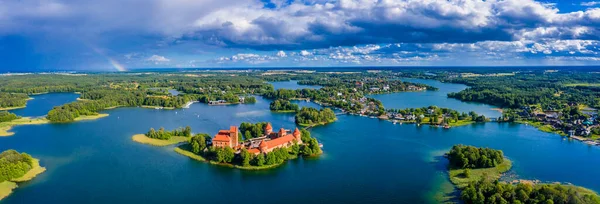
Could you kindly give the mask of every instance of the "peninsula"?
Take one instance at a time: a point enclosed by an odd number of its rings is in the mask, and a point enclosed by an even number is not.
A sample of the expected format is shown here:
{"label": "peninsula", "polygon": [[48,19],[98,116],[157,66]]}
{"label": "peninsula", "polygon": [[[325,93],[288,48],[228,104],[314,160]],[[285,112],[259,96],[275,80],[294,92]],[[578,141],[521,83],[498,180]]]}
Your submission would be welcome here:
{"label": "peninsula", "polygon": [[0,200],[1,200],[11,194],[14,189],[18,187],[17,183],[31,180],[46,170],[45,168],[40,166],[38,159],[32,158],[29,154],[25,153],[19,153],[14,150],[6,150],[0,154],[0,175]]}

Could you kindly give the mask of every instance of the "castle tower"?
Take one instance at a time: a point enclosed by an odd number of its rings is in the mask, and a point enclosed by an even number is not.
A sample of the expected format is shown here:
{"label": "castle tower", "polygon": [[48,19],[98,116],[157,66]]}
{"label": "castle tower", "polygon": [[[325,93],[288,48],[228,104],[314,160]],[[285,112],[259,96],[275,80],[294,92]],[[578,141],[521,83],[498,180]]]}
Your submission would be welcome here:
{"label": "castle tower", "polygon": [[282,137],[286,135],[286,132],[284,128],[281,128],[278,133],[278,137]]}
{"label": "castle tower", "polygon": [[229,135],[231,139],[232,143],[231,145],[233,149],[234,148],[239,144],[239,136],[238,138],[239,133],[238,128],[235,126],[230,126]]}
{"label": "castle tower", "polygon": [[270,122],[265,126],[265,130],[264,131],[266,135],[270,135],[273,131],[273,129],[271,124]]}
{"label": "castle tower", "polygon": [[301,137],[301,133],[298,128],[296,128],[293,133],[294,138],[295,138],[298,143],[302,143]]}

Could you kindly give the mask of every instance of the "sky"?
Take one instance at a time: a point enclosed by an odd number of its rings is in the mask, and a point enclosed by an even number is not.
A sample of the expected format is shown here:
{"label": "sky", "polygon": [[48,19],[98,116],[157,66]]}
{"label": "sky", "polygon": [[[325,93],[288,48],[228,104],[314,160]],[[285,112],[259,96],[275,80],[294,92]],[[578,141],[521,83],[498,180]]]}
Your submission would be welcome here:
{"label": "sky", "polygon": [[539,66],[600,65],[600,1],[558,0],[303,0],[40,0],[1,0],[0,5],[0,71],[21,72],[35,71],[76,70],[122,71],[143,68],[261,67],[390,66]]}

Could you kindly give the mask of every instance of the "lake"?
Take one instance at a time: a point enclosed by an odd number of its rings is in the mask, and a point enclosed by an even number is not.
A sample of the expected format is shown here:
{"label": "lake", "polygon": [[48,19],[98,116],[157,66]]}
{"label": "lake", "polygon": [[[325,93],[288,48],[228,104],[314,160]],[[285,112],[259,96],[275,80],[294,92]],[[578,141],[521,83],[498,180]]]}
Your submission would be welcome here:
{"label": "lake", "polygon": [[299,85],[297,80],[289,80],[291,81],[286,81],[270,82],[274,87],[275,90],[280,89],[302,89],[306,88],[311,89],[318,89],[322,87],[323,86],[313,85]]}
{"label": "lake", "polygon": [[[311,133],[323,144],[324,155],[317,159],[299,159],[290,161],[279,168],[265,171],[245,171],[198,162],[175,153],[172,147],[155,147],[136,143],[131,140],[131,135],[148,131],[151,127],[171,129],[189,125],[194,132],[205,132],[213,135],[220,129],[246,122],[271,121],[274,128],[294,129],[294,114],[272,113],[268,110],[269,101],[258,96],[256,104],[224,106],[211,106],[195,103],[189,109],[161,110],[138,108],[121,108],[105,111],[111,115],[97,120],[63,124],[20,126],[14,128],[15,136],[0,138],[0,150],[13,149],[26,152],[40,159],[47,171],[31,181],[22,184],[3,203],[167,203],[198,202],[221,203],[245,202],[284,203],[436,203],[435,197],[442,190],[453,190],[445,173],[446,160],[440,156],[457,143],[501,149],[515,165],[510,173],[524,179],[569,182],[599,191],[600,179],[597,175],[600,170],[600,148],[562,139],[557,135],[541,132],[530,126],[502,123],[475,124],[449,129],[410,125],[395,125],[390,122],[350,115],[340,115],[335,123],[311,129]],[[431,100],[432,91],[425,94],[411,93],[396,93],[385,102],[386,107],[400,107],[437,105],[441,102]],[[446,108],[462,108],[477,104],[460,104],[448,103]],[[316,106],[311,102],[298,101],[302,106]],[[29,103],[27,108],[47,108]],[[421,95],[421,105],[417,101]]]}

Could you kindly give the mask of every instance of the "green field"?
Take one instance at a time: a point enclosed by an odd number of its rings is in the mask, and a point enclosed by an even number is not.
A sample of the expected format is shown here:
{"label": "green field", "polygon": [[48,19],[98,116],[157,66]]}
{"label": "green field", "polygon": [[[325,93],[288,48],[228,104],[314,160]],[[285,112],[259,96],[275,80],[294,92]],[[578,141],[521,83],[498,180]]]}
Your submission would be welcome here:
{"label": "green field", "polygon": [[512,162],[504,157],[504,162],[496,167],[490,168],[471,169],[470,175],[468,178],[464,176],[465,169],[450,169],[449,172],[450,181],[459,188],[463,188],[467,186],[472,182],[481,180],[483,178],[491,180],[496,180],[500,178],[501,174],[508,171],[512,166]]}

